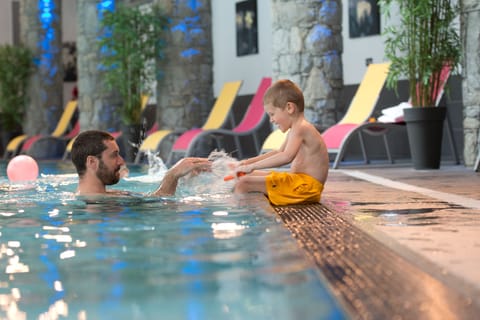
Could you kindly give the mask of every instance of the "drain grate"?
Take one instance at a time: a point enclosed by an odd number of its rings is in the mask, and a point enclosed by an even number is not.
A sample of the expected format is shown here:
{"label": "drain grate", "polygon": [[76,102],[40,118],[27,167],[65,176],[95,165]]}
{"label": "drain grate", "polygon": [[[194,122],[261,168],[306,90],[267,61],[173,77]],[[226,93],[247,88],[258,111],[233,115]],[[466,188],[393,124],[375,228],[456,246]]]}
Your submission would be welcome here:
{"label": "drain grate", "polygon": [[365,319],[473,319],[480,314],[480,308],[472,303],[472,299],[462,295],[400,256],[383,244],[352,224],[346,217],[332,211],[320,204],[274,207],[276,212],[307,254],[316,264],[351,314],[354,318]]}

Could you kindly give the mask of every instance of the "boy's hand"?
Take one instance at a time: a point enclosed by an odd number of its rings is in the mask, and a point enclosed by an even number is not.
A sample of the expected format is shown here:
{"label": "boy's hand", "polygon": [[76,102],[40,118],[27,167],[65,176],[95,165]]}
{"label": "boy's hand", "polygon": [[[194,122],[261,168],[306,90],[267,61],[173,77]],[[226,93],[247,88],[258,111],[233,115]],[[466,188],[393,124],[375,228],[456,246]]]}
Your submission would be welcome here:
{"label": "boy's hand", "polygon": [[253,171],[253,169],[251,165],[240,165],[242,166],[238,166],[235,171],[237,175],[240,173],[249,173]]}

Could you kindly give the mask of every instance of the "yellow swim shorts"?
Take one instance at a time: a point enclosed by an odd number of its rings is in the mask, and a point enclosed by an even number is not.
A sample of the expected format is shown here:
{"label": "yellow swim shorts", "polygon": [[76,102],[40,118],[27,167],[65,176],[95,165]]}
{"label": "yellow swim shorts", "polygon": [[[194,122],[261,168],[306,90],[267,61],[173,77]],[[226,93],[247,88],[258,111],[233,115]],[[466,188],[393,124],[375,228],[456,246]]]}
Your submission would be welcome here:
{"label": "yellow swim shorts", "polygon": [[267,195],[270,201],[274,205],[285,205],[320,201],[322,190],[323,192],[324,185],[314,178],[306,174],[299,173],[279,172],[272,171],[269,175],[266,176],[266,185]]}

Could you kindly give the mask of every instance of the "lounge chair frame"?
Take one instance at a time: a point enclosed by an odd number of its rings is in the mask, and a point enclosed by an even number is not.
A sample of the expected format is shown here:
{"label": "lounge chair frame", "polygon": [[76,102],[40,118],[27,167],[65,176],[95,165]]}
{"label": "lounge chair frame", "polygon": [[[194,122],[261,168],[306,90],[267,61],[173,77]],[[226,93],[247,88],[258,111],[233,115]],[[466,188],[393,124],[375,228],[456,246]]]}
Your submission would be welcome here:
{"label": "lounge chair frame", "polygon": [[30,155],[34,155],[32,151],[36,144],[44,140],[49,139],[68,140],[75,131],[79,129],[77,121],[72,127],[72,121],[78,111],[78,104],[77,100],[70,100],[66,105],[58,122],[54,131],[50,134],[45,135],[41,134],[30,136],[24,134],[13,138],[7,145],[4,155],[4,159],[14,156],[20,153]]}
{"label": "lounge chair frame", "polygon": [[178,139],[185,139],[188,145],[195,144],[198,140],[197,135],[206,130],[220,128],[229,125],[232,127],[236,125],[231,111],[235,100],[244,81],[240,80],[225,83],[212,108],[207,119],[202,127],[188,130],[173,130],[165,129],[159,130],[146,137],[140,146],[137,154],[134,163],[139,163],[144,155],[148,152],[156,152],[165,140],[170,138],[174,138],[174,142],[167,159],[163,159],[167,165],[173,163],[177,158],[177,156],[183,156],[187,148],[175,148],[175,144],[184,141]]}
{"label": "lounge chair frame", "polygon": [[479,150],[476,161],[475,160],[474,169],[475,172],[479,172],[480,170],[480,148]]}
{"label": "lounge chair frame", "polygon": [[333,168],[337,168],[340,162],[343,158],[350,141],[354,135],[358,135],[361,149],[365,162],[369,161],[365,146],[363,133],[378,136],[383,135],[383,141],[389,161],[392,161],[388,140],[385,133],[392,126],[388,125],[381,129],[375,128],[367,122],[372,115],[387,77],[390,64],[388,61],[384,63],[372,64],[368,66],[364,76],[354,96],[344,117],[335,125],[322,132],[329,154],[336,154],[335,158],[333,162]]}
{"label": "lounge chair frame", "polygon": [[[342,118],[342,121],[333,127],[350,126],[343,136],[341,143],[338,148],[329,148],[329,153],[337,154],[336,155],[332,165],[332,169],[337,169],[345,155],[348,146],[351,140],[355,135],[359,138],[359,143],[365,165],[371,163],[366,148],[365,135],[382,137],[384,149],[389,163],[393,164],[394,160],[390,148],[388,137],[388,133],[393,129],[400,129],[405,130],[405,122],[399,122],[386,123],[376,122],[368,122],[367,119],[357,124],[346,124]],[[445,126],[447,138],[453,155],[455,164],[459,164],[460,162],[451,127],[450,118],[447,111],[447,115],[445,121]],[[443,88],[447,81],[450,73],[450,70],[447,66],[442,72],[443,83],[436,97],[436,105],[438,105],[443,95]],[[364,78],[358,90],[362,90],[360,89],[366,78]],[[376,102],[372,106],[371,112],[373,112]],[[372,82],[368,81],[367,84]]]}
{"label": "lounge chair frame", "polygon": [[[241,137],[250,136],[253,140],[255,154],[261,151],[260,132],[262,128],[264,128],[266,121],[268,121],[268,117],[264,111],[263,104],[263,97],[267,89],[271,86],[272,80],[270,77],[264,77],[261,80],[256,92],[253,97],[242,119],[238,125],[232,129],[218,129],[206,130],[200,133],[195,139],[199,140],[205,137],[210,136],[214,141],[217,148],[232,153],[237,152],[239,159],[245,159],[245,153],[241,144]],[[229,136],[234,137],[235,150],[228,150],[228,149],[224,139]],[[189,148],[185,151],[185,156],[190,156],[194,155],[194,151],[195,141],[191,141]],[[271,130],[269,126],[269,131]]]}

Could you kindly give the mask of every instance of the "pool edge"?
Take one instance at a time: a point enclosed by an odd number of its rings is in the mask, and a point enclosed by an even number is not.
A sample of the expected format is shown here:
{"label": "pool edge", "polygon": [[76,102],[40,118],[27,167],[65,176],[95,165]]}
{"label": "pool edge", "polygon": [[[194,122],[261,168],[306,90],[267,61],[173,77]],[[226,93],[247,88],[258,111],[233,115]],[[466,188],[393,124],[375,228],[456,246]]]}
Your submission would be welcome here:
{"label": "pool edge", "polygon": [[337,213],[320,203],[316,204],[270,207],[272,211],[280,218],[300,246],[326,279],[348,313],[358,319],[401,318],[419,318],[435,315],[450,318],[472,318],[480,312],[480,307],[473,302],[471,297],[453,287],[451,280],[449,283],[413,263],[353,223],[348,215]]}

